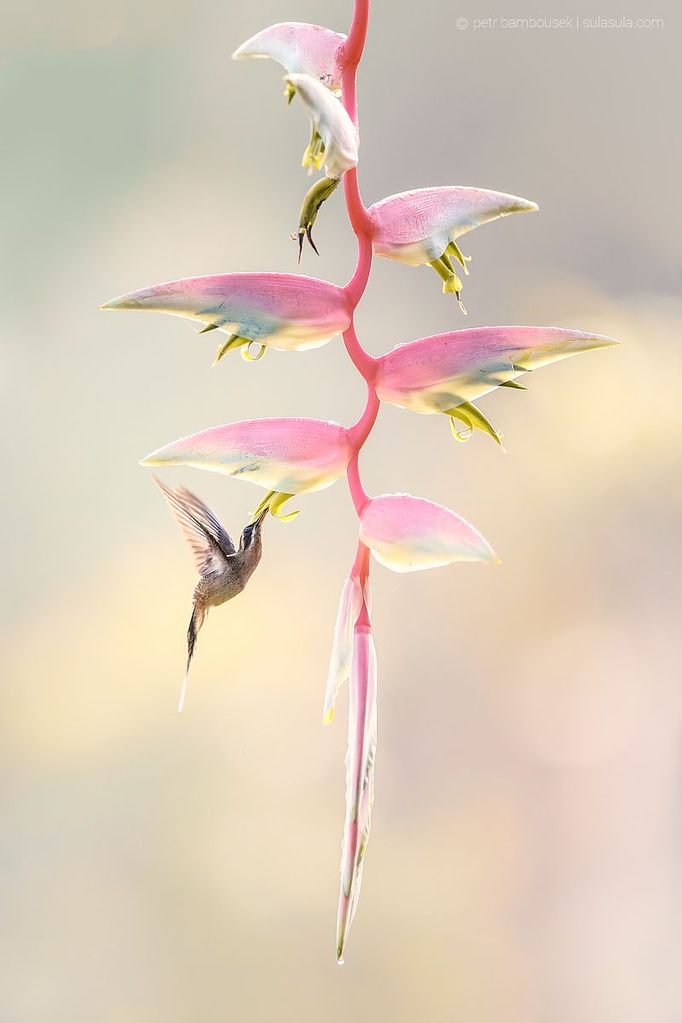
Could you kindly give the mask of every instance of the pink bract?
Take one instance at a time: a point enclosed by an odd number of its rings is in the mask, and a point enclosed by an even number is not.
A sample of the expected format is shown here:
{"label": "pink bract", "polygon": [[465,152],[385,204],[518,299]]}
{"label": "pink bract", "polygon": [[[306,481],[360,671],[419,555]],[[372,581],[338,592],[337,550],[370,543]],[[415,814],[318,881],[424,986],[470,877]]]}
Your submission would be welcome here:
{"label": "pink bract", "polygon": [[146,466],[187,465],[249,480],[269,490],[290,494],[321,490],[330,485],[345,472],[352,450],[348,430],[337,423],[301,418],[278,418],[243,421],[207,429],[180,439],[153,452],[141,462]]}
{"label": "pink bract", "polygon": [[377,360],[375,384],[380,400],[424,414],[445,412],[463,402],[477,399],[495,388],[528,372],[580,353],[616,345],[618,341],[602,335],[555,327],[501,326],[475,328],[434,335],[397,347]]}
{"label": "pink bract", "polygon": [[409,191],[390,196],[369,207],[372,243],[375,254],[415,266],[427,264],[441,257],[450,243],[469,231],[490,221],[516,212],[532,212],[538,209],[536,203],[513,195],[479,188],[460,186],[444,186]]}
{"label": "pink bract", "polygon": [[321,280],[300,275],[272,273],[232,273],[174,280],[123,295],[104,304],[102,308],[107,310],[128,309],[167,313],[192,320],[205,328],[214,325],[225,334],[233,334],[279,350],[302,350],[319,347],[348,328],[353,311],[344,289]]}
{"label": "pink bract", "polygon": [[487,561],[495,564],[498,560],[491,547],[478,531],[461,517],[442,505],[406,494],[380,495],[369,500],[360,518],[360,538],[382,565],[400,573],[441,566],[459,561]]}
{"label": "pink bract", "polygon": [[347,37],[318,25],[293,22],[286,22],[273,25],[257,33],[244,42],[233,54],[233,59],[269,58],[277,62],[289,73],[303,73],[319,79],[328,88],[338,90],[341,84],[342,66],[340,59],[341,51]]}

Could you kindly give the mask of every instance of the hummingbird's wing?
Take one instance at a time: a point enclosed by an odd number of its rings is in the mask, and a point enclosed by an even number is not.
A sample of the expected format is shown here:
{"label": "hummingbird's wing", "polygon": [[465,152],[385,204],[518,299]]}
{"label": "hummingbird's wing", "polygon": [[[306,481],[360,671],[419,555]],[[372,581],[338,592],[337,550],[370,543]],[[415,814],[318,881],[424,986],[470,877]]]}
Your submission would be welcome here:
{"label": "hummingbird's wing", "polygon": [[236,554],[236,550],[232,540],[220,522],[207,506],[197,497],[184,487],[173,489],[167,486],[156,477],[151,477],[164,495],[193,552],[198,571],[203,577],[224,570],[228,559]]}

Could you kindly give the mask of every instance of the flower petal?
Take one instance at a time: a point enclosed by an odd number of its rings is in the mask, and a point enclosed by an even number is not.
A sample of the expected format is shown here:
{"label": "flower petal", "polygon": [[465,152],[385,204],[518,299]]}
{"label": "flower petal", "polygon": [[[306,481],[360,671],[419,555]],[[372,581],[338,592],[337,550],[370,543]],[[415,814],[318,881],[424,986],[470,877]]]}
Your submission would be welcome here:
{"label": "flower petal", "polygon": [[340,61],[340,50],[348,37],[318,25],[291,22],[275,24],[257,33],[242,44],[233,54],[233,59],[260,58],[270,58],[277,62],[289,73],[303,73],[318,79],[329,89],[336,90],[340,88],[342,69]]}
{"label": "flower petal", "polygon": [[333,719],[336,700],[342,687],[350,679],[353,639],[353,631],[362,607],[363,593],[360,581],[356,575],[346,579],[340,599],[336,622],[324,703],[324,723],[329,724]]}
{"label": "flower petal", "polygon": [[274,492],[288,495],[325,489],[345,472],[351,452],[348,430],[339,424],[311,419],[280,418],[243,421],[207,429],[164,446],[145,458],[141,464],[152,466],[175,464],[192,466],[246,479]]}
{"label": "flower petal", "polygon": [[519,197],[499,192],[465,186],[447,186],[414,190],[393,195],[371,206],[369,212],[373,225],[373,246],[376,254],[415,266],[428,264],[441,258],[450,244],[463,234],[487,222],[512,213],[538,210],[537,204]]}
{"label": "flower petal", "polygon": [[227,334],[281,350],[303,350],[321,346],[348,327],[352,312],[344,291],[335,285],[306,276],[274,273],[234,273],[176,280],[123,295],[103,305],[103,309],[139,309],[166,313],[193,320],[207,329],[215,328]]}
{"label": "flower petal", "polygon": [[491,547],[478,531],[461,517],[442,505],[405,494],[379,496],[370,500],[362,513],[360,524],[360,539],[371,549],[376,560],[386,567],[401,573],[435,567],[461,561],[487,561],[495,564],[498,560]]}
{"label": "flower petal", "polygon": [[475,400],[524,373],[577,354],[619,344],[614,339],[601,335],[554,327],[500,326],[476,328],[439,334],[396,347],[378,360],[376,375],[377,394],[383,401],[424,414],[446,412],[459,404]]}
{"label": "flower petal", "polygon": [[320,137],[324,146],[323,160],[327,175],[332,178],[339,178],[348,170],[358,165],[359,138],[357,129],[340,100],[336,97],[316,79],[307,74],[290,74],[284,80],[298,92],[309,111],[313,128]]}
{"label": "flower petal", "polygon": [[337,922],[337,959],[341,963],[349,931],[357,906],[361,884],[364,857],[369,834],[374,796],[374,775],[377,740],[377,670],[375,649],[370,628],[364,626],[354,630],[348,725],[348,747],[346,759],[346,815],[342,848],[341,881]]}

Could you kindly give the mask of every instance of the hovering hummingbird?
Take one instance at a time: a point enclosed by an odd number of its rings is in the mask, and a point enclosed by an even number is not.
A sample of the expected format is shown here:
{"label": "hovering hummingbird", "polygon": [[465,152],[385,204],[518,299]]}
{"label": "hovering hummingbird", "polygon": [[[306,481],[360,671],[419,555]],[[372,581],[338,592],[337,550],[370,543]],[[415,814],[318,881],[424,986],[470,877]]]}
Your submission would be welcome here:
{"label": "hovering hummingbird", "polygon": [[193,594],[193,607],[187,634],[187,664],[179,702],[179,712],[183,709],[190,667],[198,634],[211,607],[223,604],[242,592],[259,563],[262,555],[261,528],[270,507],[265,508],[254,521],[248,523],[242,531],[238,550],[219,520],[197,496],[182,486],[172,489],[153,476],[154,481],[165,497],[193,552],[200,577]]}

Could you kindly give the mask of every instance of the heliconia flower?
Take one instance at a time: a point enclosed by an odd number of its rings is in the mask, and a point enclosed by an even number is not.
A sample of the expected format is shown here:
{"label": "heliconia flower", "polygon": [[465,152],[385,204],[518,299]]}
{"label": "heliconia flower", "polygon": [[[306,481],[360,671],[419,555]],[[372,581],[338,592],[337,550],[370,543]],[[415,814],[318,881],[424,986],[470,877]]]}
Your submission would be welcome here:
{"label": "heliconia flower", "polygon": [[291,495],[321,490],[331,485],[345,472],[352,450],[349,431],[338,423],[302,418],[279,418],[242,421],[207,429],[180,439],[155,451],[141,461],[145,466],[184,465],[205,469],[248,480],[268,490],[268,494],[255,511],[254,518],[267,506],[275,516]]}
{"label": "heliconia flower", "polygon": [[301,98],[308,109],[311,121],[312,139],[303,164],[319,170],[323,165],[328,177],[338,179],[348,170],[358,165],[359,135],[356,127],[340,100],[324,87],[318,79],[306,74],[288,74],[284,80]]}
{"label": "heliconia flower", "polygon": [[257,33],[241,45],[232,55],[235,60],[250,58],[269,58],[280,64],[288,74],[306,74],[320,80],[328,89],[339,90],[341,86],[342,65],[341,60],[341,49],[346,41],[346,36],[318,25],[291,22],[275,24]]}
{"label": "heliconia flower", "polygon": [[380,495],[369,500],[360,517],[360,539],[372,552],[377,561],[396,572],[402,573],[435,567],[462,561],[483,561],[496,564],[499,560],[488,543],[477,530],[461,517],[442,505],[406,494]]}
{"label": "heliconia flower", "polygon": [[300,259],[304,236],[307,236],[312,247],[317,252],[312,236],[312,230],[321,206],[335,190],[343,174],[358,164],[359,139],[358,130],[340,100],[334,95],[317,79],[305,74],[290,74],[284,80],[295,95],[299,94],[309,111],[311,122],[311,139],[303,158],[303,166],[319,170],[323,165],[327,176],[315,183],[306,195],[300,212],[298,238]]}
{"label": "heliconia flower", "polygon": [[[329,724],[333,719],[335,703],[340,690],[350,677],[354,628],[362,607],[363,597],[363,587],[358,576],[351,575],[346,581],[343,587],[338,609],[325,696],[324,713],[324,723]],[[368,599],[367,592],[364,599]]]}
{"label": "heliconia flower", "polygon": [[[234,273],[176,280],[129,293],[104,304],[103,309],[137,309],[166,313],[192,320],[202,326],[202,333],[216,329],[229,335],[228,340],[218,347],[216,362],[229,350],[240,347],[243,355],[258,358],[270,347],[280,350],[305,350],[321,346],[348,327],[353,312],[344,290],[332,284],[306,276],[274,273]],[[258,355],[250,356],[251,345],[258,346]]]}
{"label": "heliconia flower", "polygon": [[377,669],[376,656],[370,624],[355,625],[353,634],[348,723],[348,746],[346,760],[346,814],[342,847],[340,894],[337,919],[337,960],[342,965],[344,948],[357,906],[361,885],[363,865],[369,834],[374,796],[374,781],[377,738]]}
{"label": "heliconia flower", "polygon": [[[377,360],[375,371],[376,393],[382,401],[423,414],[442,413],[464,424],[469,430],[482,429],[499,441],[499,435],[472,402],[499,386],[524,389],[515,379],[523,374],[580,353],[616,345],[618,341],[602,335],[554,327],[498,326],[474,328],[435,335],[398,346]],[[458,439],[465,439],[466,434],[458,433]]]}
{"label": "heliconia flower", "polygon": [[485,189],[460,186],[447,186],[419,189],[393,195],[370,206],[369,213],[373,225],[372,240],[374,251],[377,255],[403,262],[412,266],[429,265],[442,277],[444,293],[454,293],[461,305],[462,283],[455,269],[456,263],[466,275],[468,257],[463,256],[455,240],[480,225],[512,213],[538,210],[537,204],[519,197]]}

